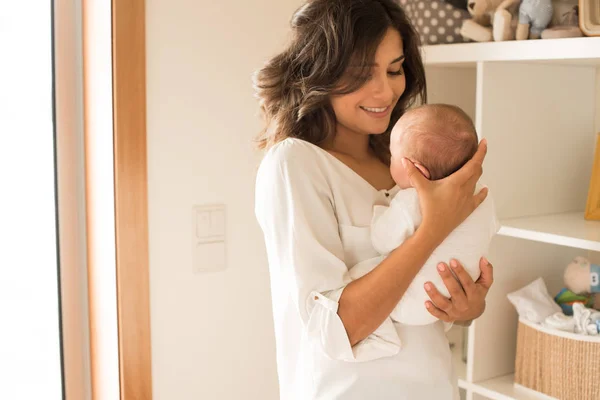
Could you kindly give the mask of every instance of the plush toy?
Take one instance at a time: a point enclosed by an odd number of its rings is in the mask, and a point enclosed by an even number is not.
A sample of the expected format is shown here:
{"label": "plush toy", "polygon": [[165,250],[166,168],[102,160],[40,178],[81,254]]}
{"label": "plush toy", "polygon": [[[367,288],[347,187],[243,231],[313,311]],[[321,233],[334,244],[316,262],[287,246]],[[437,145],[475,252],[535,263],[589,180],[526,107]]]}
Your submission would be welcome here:
{"label": "plush toy", "polygon": [[600,266],[592,264],[585,257],[576,257],[567,267],[564,274],[564,281],[567,288],[574,293],[579,295],[586,294],[591,294],[594,299],[594,308],[600,310]]}
{"label": "plush toy", "polygon": [[561,308],[564,314],[568,316],[573,316],[573,304],[579,303],[583,305],[588,308],[594,308],[594,297],[590,294],[581,294],[583,295],[576,294],[567,288],[563,288],[554,298],[554,300]]}
{"label": "plush toy", "polygon": [[517,29],[516,36],[516,40],[539,39],[543,31],[548,26],[552,19],[553,15],[553,9],[552,0],[522,0],[519,10],[519,23]]}
{"label": "plush toy", "polygon": [[468,0],[467,7],[472,18],[464,21],[461,30],[461,35],[467,39],[479,42],[514,40],[517,22],[516,13],[521,0]]}

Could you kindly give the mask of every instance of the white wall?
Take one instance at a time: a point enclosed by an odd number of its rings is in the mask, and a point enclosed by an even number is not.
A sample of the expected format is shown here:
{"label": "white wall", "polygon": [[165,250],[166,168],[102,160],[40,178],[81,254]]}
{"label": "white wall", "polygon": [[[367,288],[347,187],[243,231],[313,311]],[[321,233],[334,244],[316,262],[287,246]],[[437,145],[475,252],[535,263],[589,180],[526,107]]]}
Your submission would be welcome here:
{"label": "white wall", "polygon": [[[288,31],[289,19],[301,0],[210,1],[206,0],[147,0],[147,55],[150,259],[153,376],[154,394],[156,400],[215,399],[276,399],[278,395],[268,273],[262,238],[253,213],[253,184],[258,157],[250,140],[262,128],[251,85],[251,74],[271,55],[281,48]],[[227,225],[228,267],[225,271],[209,274],[194,274],[192,268],[192,205],[223,203],[227,206]]]}
{"label": "white wall", "polygon": [[51,16],[51,2],[3,2],[0,14],[0,46],[4,61],[0,65],[0,212],[0,399],[22,400],[35,399],[59,400],[63,398],[62,388],[57,255],[53,118]]}

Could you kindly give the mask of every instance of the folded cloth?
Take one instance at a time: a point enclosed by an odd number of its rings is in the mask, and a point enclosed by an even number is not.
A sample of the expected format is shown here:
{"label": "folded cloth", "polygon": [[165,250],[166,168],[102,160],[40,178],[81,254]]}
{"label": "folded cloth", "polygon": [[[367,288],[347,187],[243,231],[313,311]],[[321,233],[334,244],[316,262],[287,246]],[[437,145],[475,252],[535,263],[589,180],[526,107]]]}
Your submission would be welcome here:
{"label": "folded cloth", "polygon": [[554,301],[548,293],[544,280],[539,278],[528,285],[514,292],[508,294],[507,297],[516,309],[520,317],[534,323],[540,323],[550,316],[561,311],[561,309]]}
{"label": "folded cloth", "polygon": [[600,312],[587,308],[582,303],[573,303],[573,316],[568,316],[560,312],[554,314],[548,317],[543,321],[542,326],[547,328],[585,335],[600,335]]}

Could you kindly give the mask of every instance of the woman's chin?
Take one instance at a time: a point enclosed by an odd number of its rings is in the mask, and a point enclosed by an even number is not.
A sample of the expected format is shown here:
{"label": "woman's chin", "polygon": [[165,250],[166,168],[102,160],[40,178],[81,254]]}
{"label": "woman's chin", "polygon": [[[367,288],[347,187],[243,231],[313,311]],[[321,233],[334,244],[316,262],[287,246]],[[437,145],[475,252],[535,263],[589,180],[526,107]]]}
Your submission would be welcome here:
{"label": "woman's chin", "polygon": [[379,124],[376,126],[372,126],[370,130],[368,131],[373,135],[380,135],[386,132],[388,128],[389,124],[389,122],[388,120],[388,124]]}
{"label": "woman's chin", "polygon": [[364,123],[359,125],[355,125],[355,132],[360,132],[364,134],[374,135],[378,135],[383,134],[387,131],[389,124],[389,119],[385,121],[379,121],[376,123]]}
{"label": "woman's chin", "polygon": [[372,132],[371,134],[374,135],[380,135],[385,133],[387,129],[386,127],[386,129],[373,131]]}

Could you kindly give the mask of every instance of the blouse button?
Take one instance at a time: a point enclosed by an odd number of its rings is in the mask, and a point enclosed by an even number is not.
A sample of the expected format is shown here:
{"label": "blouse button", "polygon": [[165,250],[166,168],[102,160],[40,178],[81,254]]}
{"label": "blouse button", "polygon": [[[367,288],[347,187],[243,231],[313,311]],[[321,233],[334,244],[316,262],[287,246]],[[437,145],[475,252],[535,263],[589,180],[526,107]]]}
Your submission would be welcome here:
{"label": "blouse button", "polygon": [[385,196],[388,197],[390,196],[389,192],[385,192]]}

